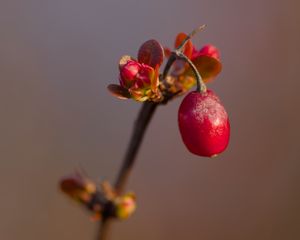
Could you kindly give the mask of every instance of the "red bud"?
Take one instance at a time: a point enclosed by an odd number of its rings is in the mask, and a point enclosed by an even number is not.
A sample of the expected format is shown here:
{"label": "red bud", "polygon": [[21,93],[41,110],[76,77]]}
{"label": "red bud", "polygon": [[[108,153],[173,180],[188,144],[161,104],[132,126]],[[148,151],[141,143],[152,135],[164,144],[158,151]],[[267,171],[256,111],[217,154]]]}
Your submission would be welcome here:
{"label": "red bud", "polygon": [[218,49],[213,45],[209,44],[206,45],[199,50],[198,53],[195,54],[197,55],[192,57],[204,56],[208,56],[216,59],[220,61],[220,53]]}
{"label": "red bud", "polygon": [[133,85],[136,77],[141,67],[140,63],[137,62],[132,60],[128,60],[128,61],[120,70],[120,83],[122,87],[129,88]]}

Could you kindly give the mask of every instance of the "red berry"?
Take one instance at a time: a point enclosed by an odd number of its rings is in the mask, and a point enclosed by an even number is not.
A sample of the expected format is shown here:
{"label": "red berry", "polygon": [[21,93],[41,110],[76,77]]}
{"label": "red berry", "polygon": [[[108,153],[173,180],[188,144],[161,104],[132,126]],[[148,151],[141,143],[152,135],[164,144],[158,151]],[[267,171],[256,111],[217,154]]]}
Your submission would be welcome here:
{"label": "red berry", "polygon": [[211,90],[207,90],[206,92],[202,93],[194,91],[189,93],[183,100],[180,106],[178,116],[179,129],[184,143],[190,152],[200,156],[212,157],[224,151],[228,145],[230,134],[230,126],[228,116],[224,107],[219,99]]}

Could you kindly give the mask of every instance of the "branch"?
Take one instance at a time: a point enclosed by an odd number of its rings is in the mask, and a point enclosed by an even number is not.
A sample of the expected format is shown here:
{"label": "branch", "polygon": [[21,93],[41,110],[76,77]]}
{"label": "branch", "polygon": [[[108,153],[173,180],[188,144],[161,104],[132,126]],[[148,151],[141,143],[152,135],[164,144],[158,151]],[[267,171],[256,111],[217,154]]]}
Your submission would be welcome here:
{"label": "branch", "polygon": [[[122,194],[134,164],[136,156],[140,147],[145,133],[151,119],[157,107],[160,103],[148,101],[143,103],[135,123],[132,135],[124,158],[123,163],[120,169],[114,186],[117,195]],[[196,76],[197,82],[197,90],[206,92],[206,87],[198,71],[192,62],[182,52],[183,49],[188,40],[205,27],[204,24],[190,33],[178,48],[173,51],[164,69],[161,80],[164,81],[172,65],[176,59],[182,59],[186,61],[191,67]],[[98,233],[97,240],[106,240],[108,236],[112,219],[108,216],[104,216],[101,222]],[[164,104],[169,101],[172,97],[165,99],[165,101],[160,104]]]}
{"label": "branch", "polygon": [[[136,156],[143,139],[143,137],[151,119],[158,105],[158,103],[148,101],[143,103],[138,116],[135,123],[134,128],[128,148],[125,156],[123,162],[123,164],[118,174],[117,179],[115,183],[115,190],[118,195],[122,193],[128,180],[131,171],[135,161]],[[103,240],[107,239],[107,238],[112,220],[108,216],[102,219],[97,238],[99,240]]]}
{"label": "branch", "polygon": [[144,102],[142,108],[141,108],[137,119],[135,123],[133,133],[125,156],[123,162],[123,164],[119,172],[117,179],[115,183],[115,189],[117,193],[117,194],[121,194],[123,191],[126,183],[130,174],[132,168],[135,161],[135,158],[143,139],[144,134],[158,104],[159,103],[151,102],[146,101],[148,102]]}

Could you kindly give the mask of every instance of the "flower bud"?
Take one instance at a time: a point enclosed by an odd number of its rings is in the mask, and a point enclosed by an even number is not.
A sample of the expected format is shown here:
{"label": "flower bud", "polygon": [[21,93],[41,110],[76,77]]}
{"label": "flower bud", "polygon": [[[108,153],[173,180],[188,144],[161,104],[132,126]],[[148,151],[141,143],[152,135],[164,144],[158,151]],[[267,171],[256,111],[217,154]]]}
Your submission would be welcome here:
{"label": "flower bud", "polygon": [[130,59],[125,63],[120,66],[120,85],[128,90],[132,98],[138,101],[145,101],[149,99],[155,99],[158,95],[157,91],[159,82],[158,81],[158,75],[154,69],[150,66],[146,64],[137,62],[137,61]]}
{"label": "flower bud", "polygon": [[115,199],[116,215],[117,218],[122,219],[127,219],[128,217],[132,215],[136,208],[136,198],[134,193],[128,193]]}
{"label": "flower bud", "polygon": [[137,76],[136,77],[135,88],[149,88],[151,85],[151,81],[153,77],[154,71],[155,70],[151,67],[145,64],[141,64],[141,67],[139,71]]}
{"label": "flower bud", "polygon": [[132,60],[128,60],[128,62],[121,67],[120,72],[120,82],[121,86],[126,88],[130,88],[135,82],[136,77],[141,67],[140,63],[137,62]]}
{"label": "flower bud", "polygon": [[83,203],[87,203],[91,200],[92,196],[96,191],[96,187],[95,185],[90,179],[86,178],[79,173],[75,173],[71,175],[63,178],[60,182],[60,187],[63,192],[68,195],[75,200]]}

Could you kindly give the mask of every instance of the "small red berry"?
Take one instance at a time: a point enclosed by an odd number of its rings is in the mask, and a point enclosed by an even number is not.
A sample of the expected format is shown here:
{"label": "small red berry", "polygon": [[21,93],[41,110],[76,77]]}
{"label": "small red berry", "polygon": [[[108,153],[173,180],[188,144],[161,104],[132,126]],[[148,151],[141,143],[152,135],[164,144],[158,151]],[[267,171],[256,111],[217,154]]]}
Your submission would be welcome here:
{"label": "small red berry", "polygon": [[200,156],[212,157],[224,151],[228,145],[230,134],[230,126],[228,116],[226,111],[218,97],[210,90],[202,93],[194,91],[189,93],[183,100],[180,106],[178,116],[179,129],[184,143],[190,152]]}

